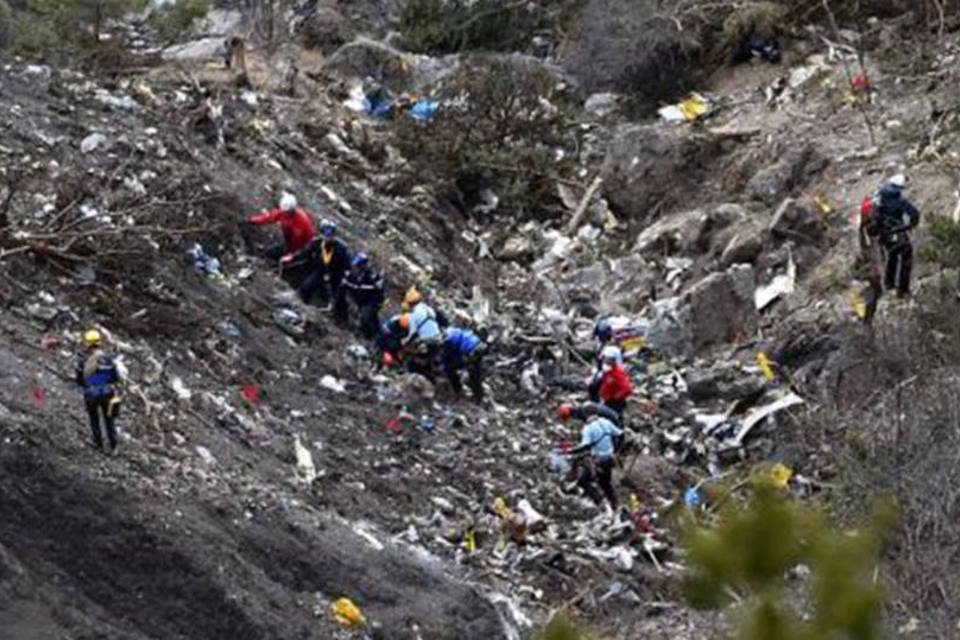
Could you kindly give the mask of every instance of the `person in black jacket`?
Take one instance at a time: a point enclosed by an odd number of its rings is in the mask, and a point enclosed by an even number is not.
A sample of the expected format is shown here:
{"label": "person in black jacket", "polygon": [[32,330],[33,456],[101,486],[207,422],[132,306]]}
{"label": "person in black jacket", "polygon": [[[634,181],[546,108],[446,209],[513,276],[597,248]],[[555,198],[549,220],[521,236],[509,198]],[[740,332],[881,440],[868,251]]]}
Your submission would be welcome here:
{"label": "person in black jacket", "polygon": [[311,272],[301,284],[298,291],[301,298],[305,303],[309,302],[315,293],[319,294],[321,305],[326,306],[333,304],[337,299],[344,276],[350,267],[351,255],[346,245],[336,237],[337,225],[330,220],[323,220],[320,227],[320,237],[312,242],[305,248],[294,255],[282,258],[284,264],[306,262]]}
{"label": "person in black jacket", "polygon": [[363,336],[371,340],[376,337],[379,327],[379,311],[384,299],[384,279],[381,273],[372,267],[368,255],[361,252],[352,258],[351,268],[341,284],[335,308],[335,316],[342,322],[347,322],[349,314],[349,307],[348,298],[352,300],[357,307],[360,319],[360,329]]}
{"label": "person in black jacket", "polygon": [[890,179],[873,198],[867,206],[866,224],[862,227],[867,236],[861,235],[861,242],[868,241],[870,236],[878,237],[886,261],[884,283],[886,290],[896,289],[898,297],[903,298],[909,296],[913,251],[908,232],[918,225],[920,217],[918,209],[902,195],[906,177],[900,174]]}

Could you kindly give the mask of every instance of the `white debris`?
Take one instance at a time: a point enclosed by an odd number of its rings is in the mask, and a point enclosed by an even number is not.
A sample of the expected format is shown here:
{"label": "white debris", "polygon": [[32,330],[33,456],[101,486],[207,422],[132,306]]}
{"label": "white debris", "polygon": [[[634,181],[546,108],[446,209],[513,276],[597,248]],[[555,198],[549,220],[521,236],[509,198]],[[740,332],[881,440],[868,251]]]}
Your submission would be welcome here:
{"label": "white debris", "polygon": [[315,479],[317,474],[311,452],[302,443],[298,434],[294,434],[294,443],[296,458],[296,465],[298,476],[304,481],[309,484]]}
{"label": "white debris", "polygon": [[759,287],[755,290],[754,297],[755,307],[760,312],[782,296],[791,294],[795,291],[796,283],[796,268],[795,264],[791,258],[788,264],[787,273],[776,276],[768,285]]}
{"label": "white debris", "polygon": [[765,406],[752,409],[744,420],[737,434],[732,441],[733,445],[740,446],[756,425],[766,418],[776,413],[785,409],[806,402],[803,398],[793,393],[791,393]]}
{"label": "white debris", "polygon": [[199,445],[195,447],[196,452],[207,465],[212,466],[217,464],[217,460],[206,447],[205,447]]}
{"label": "white debris", "polygon": [[93,133],[82,140],[80,147],[81,153],[89,153],[95,150],[104,144],[107,140],[106,136],[101,133]]}
{"label": "white debris", "polygon": [[185,401],[191,400],[192,395],[191,389],[187,388],[182,379],[177,376],[175,376],[170,379],[169,384],[170,387],[175,393],[180,401]]}
{"label": "white debris", "polygon": [[344,383],[331,375],[327,374],[322,377],[319,384],[324,388],[337,393],[344,393],[346,390]]}

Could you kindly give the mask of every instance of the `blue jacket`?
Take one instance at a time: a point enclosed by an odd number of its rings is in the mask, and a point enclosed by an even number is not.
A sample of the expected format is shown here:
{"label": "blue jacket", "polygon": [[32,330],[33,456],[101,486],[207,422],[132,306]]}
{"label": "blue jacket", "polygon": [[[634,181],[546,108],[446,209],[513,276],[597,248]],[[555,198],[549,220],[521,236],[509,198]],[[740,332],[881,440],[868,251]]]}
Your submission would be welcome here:
{"label": "blue jacket", "polygon": [[881,189],[876,201],[876,214],[881,233],[889,233],[906,228],[914,228],[919,222],[920,214],[916,207],[903,196],[901,188],[891,184],[887,184]]}
{"label": "blue jacket", "polygon": [[118,393],[121,377],[114,358],[100,350],[83,354],[79,357],[76,372],[76,382],[82,387],[85,397],[96,399],[110,397]]}
{"label": "blue jacket", "polygon": [[614,438],[622,435],[622,430],[609,420],[602,417],[596,417],[588,422],[583,428],[581,441],[578,447],[589,448],[593,458],[603,458],[612,456],[615,452],[615,445]]}
{"label": "blue jacket", "polygon": [[443,361],[445,367],[455,369],[463,367],[469,357],[478,351],[483,342],[473,331],[465,328],[451,327],[445,333],[443,347]]}
{"label": "blue jacket", "polygon": [[343,281],[342,286],[350,295],[359,306],[380,306],[384,299],[384,279],[382,275],[371,267],[358,270],[355,268],[350,270]]}

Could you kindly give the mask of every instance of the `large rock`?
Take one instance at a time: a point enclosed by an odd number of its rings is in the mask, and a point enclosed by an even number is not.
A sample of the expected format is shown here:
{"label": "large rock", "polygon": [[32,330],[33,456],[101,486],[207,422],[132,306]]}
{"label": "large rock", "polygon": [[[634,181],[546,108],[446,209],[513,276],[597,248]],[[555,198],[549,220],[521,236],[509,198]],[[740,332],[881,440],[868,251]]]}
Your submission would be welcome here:
{"label": "large rock", "polygon": [[364,37],[359,37],[336,50],[327,60],[325,68],[349,78],[360,78],[373,77],[395,92],[401,92],[434,85],[455,72],[459,66],[461,59],[457,56],[445,56],[438,58],[407,53],[385,43]]}
{"label": "large rock", "polygon": [[655,254],[659,256],[677,253],[690,253],[698,255],[708,252],[718,253],[729,243],[729,238],[736,234],[736,230],[747,225],[749,219],[746,210],[740,205],[728,203],[689,211],[664,217],[646,228],[640,233],[634,247],[635,252]]}
{"label": "large rock", "polygon": [[694,352],[691,322],[691,307],[687,298],[677,297],[659,300],[652,303],[649,314],[650,326],[647,335],[647,344],[655,351],[665,356],[686,359],[692,357]]}
{"label": "large rock", "polygon": [[804,148],[787,151],[776,163],[757,172],[748,182],[747,189],[749,196],[770,205],[777,203],[796,189],[809,182],[810,178],[824,169],[829,162],[816,151],[815,147],[811,145]]}
{"label": "large rock", "polygon": [[736,265],[725,272],[713,273],[694,285],[684,296],[689,301],[692,344],[695,353],[699,353],[710,347],[739,340],[752,333],[756,329],[758,317],[754,309],[752,294],[755,279],[753,269],[748,265]]}
{"label": "large rock", "polygon": [[825,234],[825,228],[822,219],[811,209],[791,197],[782,202],[769,226],[769,230],[774,238],[780,240],[793,240],[796,244],[811,243],[819,242]]}
{"label": "large rock", "polygon": [[300,21],[296,28],[302,39],[304,46],[330,53],[351,40],[353,36],[350,24],[336,8],[328,6],[317,6],[315,10]]}
{"label": "large rock", "polygon": [[722,151],[719,139],[710,136],[692,135],[685,129],[633,124],[620,127],[615,131],[602,167],[603,190],[612,207],[622,216],[634,221],[648,222],[657,208],[668,210],[678,205],[697,206],[696,197],[704,198],[710,193],[703,183],[712,162]]}

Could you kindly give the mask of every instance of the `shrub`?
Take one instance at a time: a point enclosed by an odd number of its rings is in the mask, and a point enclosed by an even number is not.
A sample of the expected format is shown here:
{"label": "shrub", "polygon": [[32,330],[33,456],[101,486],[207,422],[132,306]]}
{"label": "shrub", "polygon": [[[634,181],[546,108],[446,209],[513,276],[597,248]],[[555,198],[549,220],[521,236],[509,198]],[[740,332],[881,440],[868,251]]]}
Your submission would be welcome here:
{"label": "shrub", "polygon": [[415,51],[437,55],[471,50],[510,51],[526,49],[535,33],[541,29],[549,28],[550,20],[548,9],[554,2],[530,3],[513,0],[407,0],[400,11],[400,29],[409,48]]}
{"label": "shrub", "polygon": [[210,8],[210,0],[178,0],[177,2],[165,5],[158,9],[151,17],[151,24],[161,39],[168,42],[174,41],[184,36],[196,22],[206,16]]}
{"label": "shrub", "polygon": [[[688,597],[693,605],[705,608],[717,608],[731,600],[731,591],[745,597],[733,637],[743,640],[811,640],[823,638],[843,638],[865,640],[881,638],[882,596],[872,577],[884,534],[891,524],[891,509],[880,509],[869,524],[854,533],[833,529],[818,510],[798,503],[765,482],[756,482],[747,505],[728,502],[715,527],[691,527],[686,538],[688,558],[693,569],[687,584]],[[787,606],[786,599],[788,572],[801,564],[811,570],[809,606]]]}
{"label": "shrub", "polygon": [[926,260],[938,263],[941,267],[949,269],[960,268],[960,222],[955,221],[952,217],[944,216],[934,216],[930,219],[929,228],[929,241],[920,251],[921,256]]}
{"label": "shrub", "polygon": [[566,146],[563,134],[565,107],[563,99],[556,91],[557,80],[537,61],[517,56],[481,55],[467,60],[443,90],[449,102],[428,125],[420,125],[404,117],[397,118],[393,127],[398,147],[410,161],[419,176],[430,175],[446,188],[453,200],[465,208],[470,208],[471,198],[486,186],[492,187],[500,199],[499,210],[523,217],[550,217],[556,197],[556,179],[565,176],[572,168],[570,161],[556,162],[554,148]]}
{"label": "shrub", "polygon": [[16,35],[14,47],[19,54],[34,57],[47,56],[54,53],[67,53],[80,48],[87,48],[99,45],[102,27],[108,20],[120,18],[129,12],[144,9],[150,0],[28,0],[15,6],[14,19]]}

